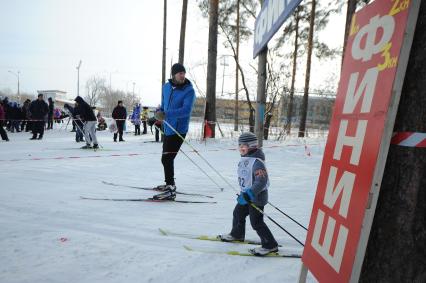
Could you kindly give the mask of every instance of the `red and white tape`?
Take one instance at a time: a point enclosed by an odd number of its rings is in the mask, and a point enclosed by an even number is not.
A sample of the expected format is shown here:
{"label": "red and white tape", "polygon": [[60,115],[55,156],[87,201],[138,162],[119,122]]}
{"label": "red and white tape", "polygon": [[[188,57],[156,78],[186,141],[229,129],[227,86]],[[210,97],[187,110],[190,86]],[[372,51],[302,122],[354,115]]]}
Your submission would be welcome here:
{"label": "red and white tape", "polygon": [[392,137],[391,144],[408,147],[419,147],[423,148],[426,147],[426,133],[412,132],[395,132]]}

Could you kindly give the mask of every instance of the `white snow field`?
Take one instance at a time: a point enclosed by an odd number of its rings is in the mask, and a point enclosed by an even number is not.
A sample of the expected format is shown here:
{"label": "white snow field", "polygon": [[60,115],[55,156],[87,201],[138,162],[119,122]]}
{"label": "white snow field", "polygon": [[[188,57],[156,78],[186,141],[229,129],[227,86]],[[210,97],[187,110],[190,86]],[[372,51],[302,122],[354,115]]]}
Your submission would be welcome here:
{"label": "white snow field", "polygon": [[[230,231],[236,193],[186,144],[181,148],[218,183],[223,187],[223,192],[210,180],[183,154],[179,153],[175,161],[175,174],[178,191],[212,195],[215,199],[178,195],[177,200],[217,201],[216,204],[155,203],[147,202],[126,202],[83,200],[79,196],[115,198],[150,198],[155,192],[107,185],[101,181],[137,186],[155,186],[163,183],[163,170],[161,162],[161,144],[148,142],[155,139],[151,134],[140,136],[126,133],[124,143],[114,143],[110,132],[98,132],[98,137],[103,149],[98,151],[79,149],[85,143],[76,143],[70,129],[64,130],[55,124],[56,129],[45,132],[44,140],[29,141],[30,133],[9,133],[10,142],[0,142],[0,283],[69,282],[105,283],[114,282],[297,282],[302,260],[293,258],[263,258],[228,255],[226,251],[247,252],[250,245],[205,241],[178,236],[163,236],[158,229],[162,228],[176,233],[213,236]],[[306,226],[308,225],[323,153],[325,141],[323,137],[302,140],[266,141],[264,147],[270,179],[270,202]],[[236,171],[239,158],[236,139],[218,139],[205,143],[189,138],[189,142],[237,189]],[[265,219],[284,252],[302,253],[303,248],[269,220]],[[306,232],[269,205],[264,211],[304,243]],[[247,220],[247,239],[259,240]],[[186,251],[184,245],[191,247],[197,251]],[[308,282],[315,282],[314,278],[309,274]]]}

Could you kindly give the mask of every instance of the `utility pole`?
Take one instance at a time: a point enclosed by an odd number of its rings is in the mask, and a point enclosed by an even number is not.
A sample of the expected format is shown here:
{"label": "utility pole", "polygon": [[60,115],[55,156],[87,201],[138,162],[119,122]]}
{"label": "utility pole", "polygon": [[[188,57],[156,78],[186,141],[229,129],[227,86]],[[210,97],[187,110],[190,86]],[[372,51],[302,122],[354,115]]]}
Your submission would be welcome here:
{"label": "utility pole", "polygon": [[77,96],[79,96],[79,73],[82,62],[82,60],[80,60],[78,66],[76,68],[78,73],[77,82]]}
{"label": "utility pole", "polygon": [[221,94],[221,98],[223,98],[224,83],[225,69],[226,66],[229,66],[229,63],[228,65],[225,59],[225,56],[221,57],[223,58],[223,62],[221,64],[223,67],[222,85]]}
{"label": "utility pole", "polygon": [[264,116],[266,101],[266,81],[267,77],[266,70],[267,56],[268,48],[266,47],[258,54],[258,69],[257,88],[257,92],[256,111],[255,116],[256,114],[255,125],[255,133],[258,139],[259,147],[263,147],[264,127]]}
{"label": "utility pole", "polygon": [[[255,119],[255,133],[258,139],[259,147],[263,147],[264,127],[264,116],[266,101],[266,85],[267,73],[266,73],[267,55],[268,49],[266,45],[260,52],[258,56],[258,66],[257,89],[257,95]],[[264,4],[263,0],[261,1],[262,7]]]}

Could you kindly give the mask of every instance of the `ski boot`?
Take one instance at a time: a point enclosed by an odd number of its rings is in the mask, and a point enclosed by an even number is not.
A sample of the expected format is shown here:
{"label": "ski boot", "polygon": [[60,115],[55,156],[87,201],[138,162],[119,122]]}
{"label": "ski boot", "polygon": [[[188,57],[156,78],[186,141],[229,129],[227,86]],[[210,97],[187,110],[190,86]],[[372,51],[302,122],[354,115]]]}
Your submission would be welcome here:
{"label": "ski boot", "polygon": [[230,234],[221,234],[223,235],[218,235],[217,238],[218,239],[221,241],[226,242],[244,242],[244,238],[236,238]]}
{"label": "ski boot", "polygon": [[81,147],[81,149],[90,149],[93,147],[89,144],[84,145],[86,146]]}
{"label": "ski boot", "polygon": [[176,186],[174,185],[167,185],[165,188],[164,192],[161,193],[153,196],[152,199],[155,200],[167,200],[174,201],[176,197]]}
{"label": "ski boot", "polygon": [[95,150],[99,149],[99,145],[98,144],[94,144],[93,147],[94,151]]}
{"label": "ski boot", "polygon": [[265,256],[269,254],[278,252],[278,247],[270,248],[270,249],[262,247],[256,247],[258,248],[249,249],[249,252],[254,255],[257,256]]}
{"label": "ski boot", "polygon": [[166,191],[166,189],[167,185],[165,184],[163,185],[159,185],[153,188],[155,191],[162,191],[162,192]]}

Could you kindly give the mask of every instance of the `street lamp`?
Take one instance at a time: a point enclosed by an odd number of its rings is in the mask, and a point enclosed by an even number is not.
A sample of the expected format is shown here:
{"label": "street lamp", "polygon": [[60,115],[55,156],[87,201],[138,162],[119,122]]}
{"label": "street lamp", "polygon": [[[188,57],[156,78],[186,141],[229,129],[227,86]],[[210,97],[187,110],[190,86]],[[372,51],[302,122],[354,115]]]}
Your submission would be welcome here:
{"label": "street lamp", "polygon": [[78,66],[76,68],[78,73],[77,86],[77,96],[79,96],[79,72],[82,62],[82,60],[80,60]]}
{"label": "street lamp", "polygon": [[8,72],[16,76],[17,78],[17,98],[19,102],[20,99],[20,78],[19,80],[20,71],[19,71],[16,73],[9,70]]}

